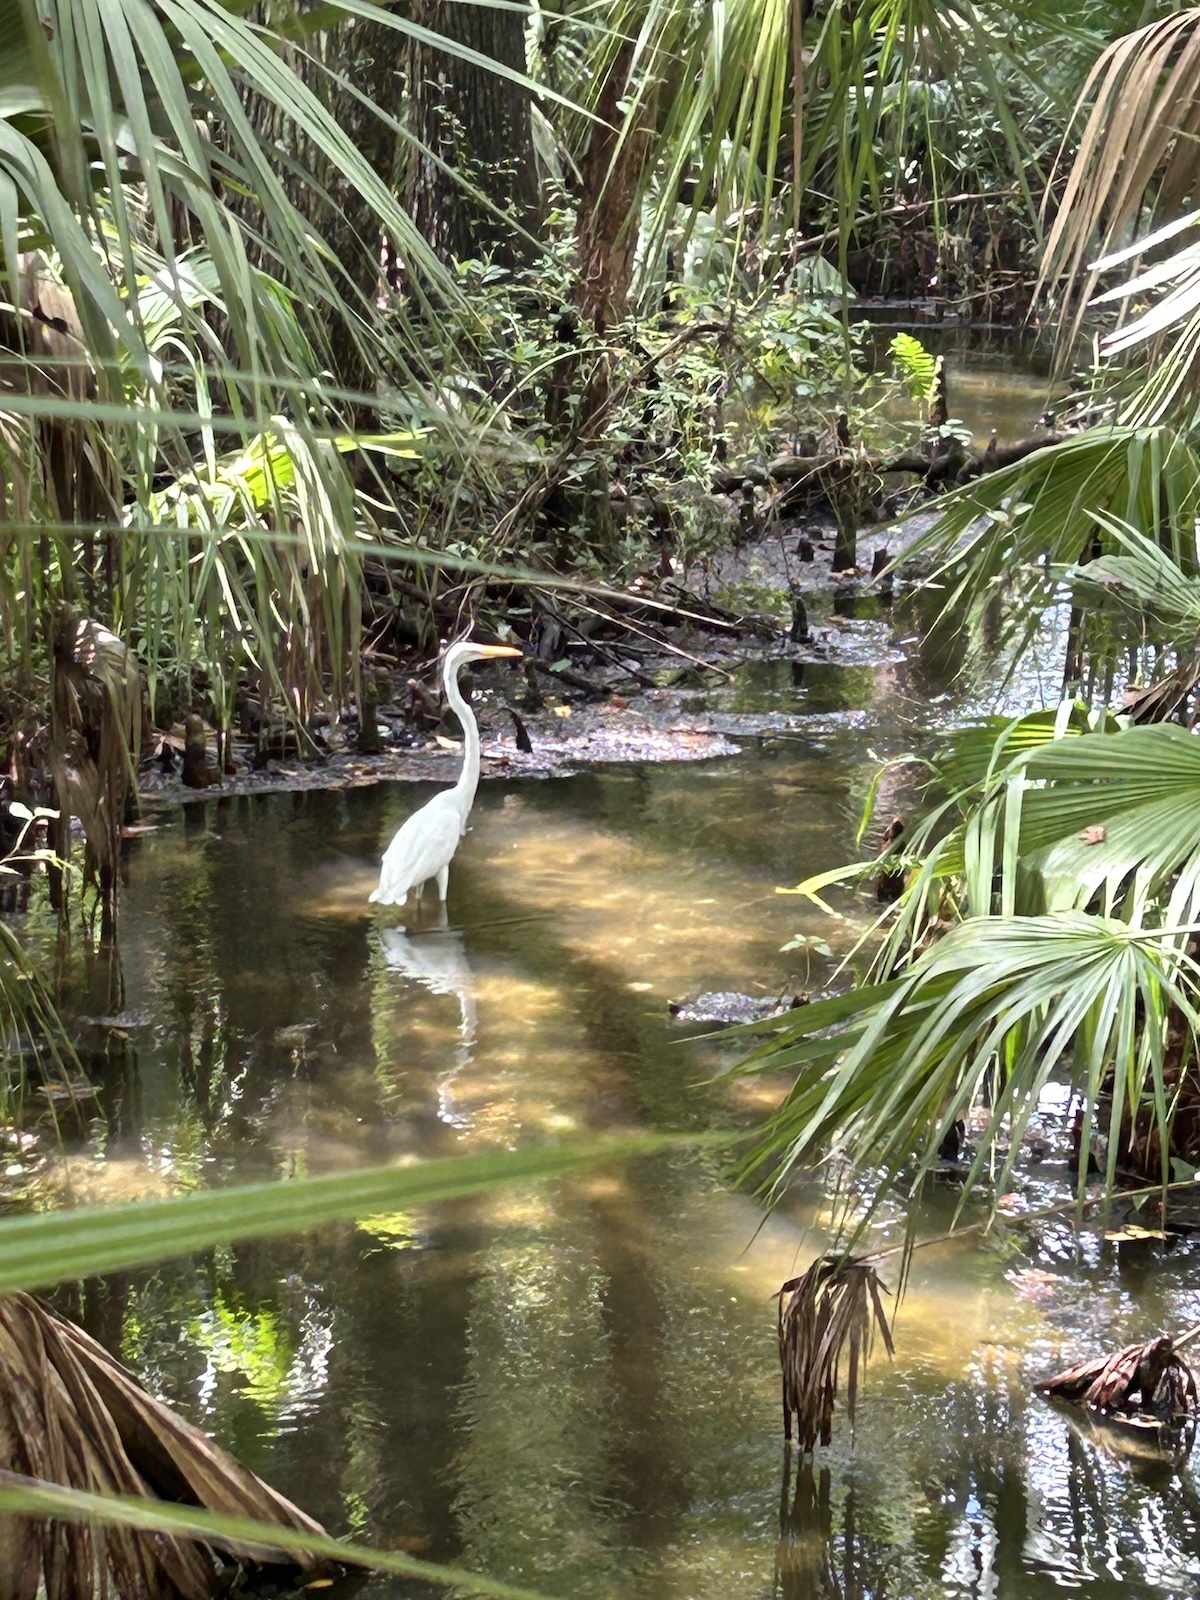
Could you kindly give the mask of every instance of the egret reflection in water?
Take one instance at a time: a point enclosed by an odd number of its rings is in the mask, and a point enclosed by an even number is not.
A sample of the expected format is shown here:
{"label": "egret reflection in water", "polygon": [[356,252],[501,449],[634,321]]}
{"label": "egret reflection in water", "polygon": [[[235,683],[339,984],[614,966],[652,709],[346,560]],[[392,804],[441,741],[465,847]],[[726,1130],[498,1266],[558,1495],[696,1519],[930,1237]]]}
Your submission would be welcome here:
{"label": "egret reflection in water", "polygon": [[469,1119],[454,1108],[454,1086],[459,1076],[470,1064],[477,1034],[477,1015],[474,979],[462,931],[446,927],[411,934],[399,927],[381,927],[378,931],[384,959],[389,969],[422,986],[431,994],[456,997],[459,1007],[458,1041],[451,1068],[437,1079],[438,1114],[441,1120],[457,1127],[467,1127]]}

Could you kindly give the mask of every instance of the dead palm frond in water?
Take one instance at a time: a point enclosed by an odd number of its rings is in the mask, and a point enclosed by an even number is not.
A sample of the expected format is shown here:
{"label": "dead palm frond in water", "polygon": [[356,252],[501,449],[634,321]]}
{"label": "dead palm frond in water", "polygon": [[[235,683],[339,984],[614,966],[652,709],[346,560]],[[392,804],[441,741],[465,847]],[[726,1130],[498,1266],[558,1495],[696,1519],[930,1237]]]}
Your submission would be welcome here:
{"label": "dead palm frond in water", "polygon": [[[286,1233],[494,1190],[503,1184],[563,1177],[595,1166],[697,1142],[684,1136],[662,1135],[462,1156],[178,1195],[171,1199],[0,1219],[0,1450],[0,1597],[23,1600],[37,1590],[18,1587],[13,1577],[52,1543],[44,1524],[89,1529],[74,1588],[47,1576],[46,1600],[191,1600],[192,1590],[92,1582],[105,1529],[146,1529],[146,1547],[157,1555],[177,1538],[193,1541],[213,1567],[212,1546],[263,1563],[265,1550],[292,1551],[292,1564],[314,1582],[317,1557],[506,1600],[540,1600],[531,1590],[408,1555],[335,1540],[143,1392],[130,1376],[92,1341],[29,1297],[28,1290],[192,1253],[236,1240]],[[41,1542],[31,1557],[17,1542],[23,1524],[9,1514],[32,1518]],[[57,1464],[76,1469],[76,1486],[60,1487],[47,1480]],[[93,1485],[101,1466],[114,1468],[99,1494]],[[133,1483],[133,1493],[113,1493],[123,1483]]]}
{"label": "dead palm frond in water", "polygon": [[794,1434],[803,1451],[811,1451],[817,1441],[829,1444],[843,1354],[847,1359],[846,1406],[851,1426],[855,1416],[859,1376],[866,1362],[876,1327],[890,1356],[895,1350],[881,1296],[888,1292],[874,1268],[863,1259],[819,1257],[805,1274],[784,1284],[780,1290],[778,1327],[785,1435],[789,1442]]}
{"label": "dead palm frond in water", "polygon": [[[322,1536],[322,1528],[149,1394],[88,1335],[27,1294],[0,1298],[0,1471],[89,1493],[166,1500]],[[0,1593],[8,1600],[34,1600],[42,1583],[47,1600],[93,1600],[97,1596],[137,1596],[141,1600],[211,1600],[226,1562],[206,1545],[128,1527],[38,1520],[8,1515],[0,1517]],[[282,1554],[262,1544],[232,1548],[232,1562],[299,1569],[309,1580],[332,1571],[330,1562]]]}
{"label": "dead palm frond in water", "polygon": [[1174,1339],[1161,1333],[1145,1343],[1128,1345],[1110,1355],[1092,1358],[1035,1385],[1038,1393],[1080,1405],[1103,1414],[1137,1420],[1148,1418],[1176,1428],[1197,1416],[1200,1406],[1195,1373],[1179,1353],[1200,1335],[1200,1324]]}

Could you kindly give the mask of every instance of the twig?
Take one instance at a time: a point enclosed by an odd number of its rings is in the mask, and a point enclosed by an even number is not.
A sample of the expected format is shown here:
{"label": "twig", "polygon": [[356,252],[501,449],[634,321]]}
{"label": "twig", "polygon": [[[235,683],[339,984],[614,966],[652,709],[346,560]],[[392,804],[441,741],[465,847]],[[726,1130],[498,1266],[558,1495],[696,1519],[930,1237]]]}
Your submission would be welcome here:
{"label": "twig", "polygon": [[[1013,197],[1019,192],[1015,187],[1005,190],[960,194],[942,198],[904,202],[863,216],[852,221],[847,231],[853,234],[873,222],[939,206],[950,207],[983,201]],[[827,244],[838,241],[841,236],[841,229],[835,228],[810,238],[797,241],[795,248],[796,254],[820,248]]]}
{"label": "twig", "polygon": [[703,320],[685,326],[671,338],[659,353],[649,355],[639,371],[639,378],[644,382],[649,373],[661,362],[667,359],[687,343],[696,338],[712,333],[728,333],[732,331],[730,323],[725,321]]}
{"label": "twig", "polygon": [[[657,638],[643,629],[629,619],[615,619],[596,609],[588,606],[577,599],[575,603],[579,609],[615,626],[627,628],[652,644],[684,659],[704,669],[721,675],[728,681],[733,681],[733,675],[725,669],[707,662],[665,639]],[[652,688],[658,686],[650,680]]]}
{"label": "twig", "polygon": [[[879,1261],[904,1252],[951,1241],[968,1234],[988,1229],[996,1219],[994,1215],[979,1221],[909,1244],[894,1245],[858,1257],[863,1261]],[[1174,1182],[1166,1185],[1156,1184],[1137,1189],[1120,1191],[1119,1195],[1099,1195],[1083,1199],[1083,1210],[1115,1199],[1129,1199],[1157,1193],[1171,1192],[1187,1188],[1200,1188],[1200,1176]],[[1041,1220],[1079,1206],[1077,1196],[1038,1209],[1014,1215],[1010,1220],[1021,1223]],[[1200,1336],[1200,1324],[1190,1332],[1188,1338]]]}
{"label": "twig", "polygon": [[[658,687],[657,683],[648,675],[620,660],[614,653],[601,643],[591,638],[547,602],[544,590],[538,593],[544,608],[551,617],[610,666],[647,688],[653,689]],[[596,616],[602,615],[576,601],[577,608]],[[636,632],[632,624],[625,624]]]}

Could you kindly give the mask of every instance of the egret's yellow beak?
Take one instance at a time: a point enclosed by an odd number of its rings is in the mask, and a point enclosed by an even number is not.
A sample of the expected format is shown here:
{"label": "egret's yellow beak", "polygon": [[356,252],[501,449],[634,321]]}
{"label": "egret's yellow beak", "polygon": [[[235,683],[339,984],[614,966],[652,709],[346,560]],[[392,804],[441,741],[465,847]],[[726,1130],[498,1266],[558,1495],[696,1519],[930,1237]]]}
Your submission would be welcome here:
{"label": "egret's yellow beak", "polygon": [[508,657],[521,657],[522,651],[515,647],[500,645],[492,646],[480,644],[474,647],[478,655],[485,658]]}

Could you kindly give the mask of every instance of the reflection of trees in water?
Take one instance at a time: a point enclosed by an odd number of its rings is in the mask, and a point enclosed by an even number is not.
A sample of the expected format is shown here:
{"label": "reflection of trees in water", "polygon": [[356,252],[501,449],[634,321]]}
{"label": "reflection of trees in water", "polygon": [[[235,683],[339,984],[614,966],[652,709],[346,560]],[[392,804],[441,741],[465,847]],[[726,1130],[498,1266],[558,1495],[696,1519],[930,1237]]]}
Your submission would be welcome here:
{"label": "reflection of trees in water", "polygon": [[155,1030],[147,1067],[161,1115],[182,1107],[198,1121],[200,1136],[226,1154],[235,1148],[241,1161],[268,1142],[262,1113],[282,1096],[309,1085],[321,1060],[355,1059],[369,1052],[369,1014],[348,998],[362,990],[365,922],[360,918],[323,914],[315,895],[348,871],[337,855],[337,841],[346,828],[344,796],[309,794],[237,799],[192,807],[184,833],[143,841],[124,919],[126,961],[135,1005],[150,1006]]}

